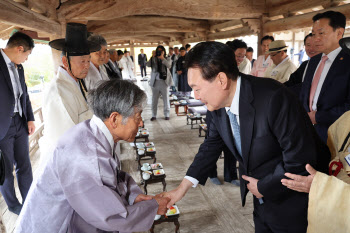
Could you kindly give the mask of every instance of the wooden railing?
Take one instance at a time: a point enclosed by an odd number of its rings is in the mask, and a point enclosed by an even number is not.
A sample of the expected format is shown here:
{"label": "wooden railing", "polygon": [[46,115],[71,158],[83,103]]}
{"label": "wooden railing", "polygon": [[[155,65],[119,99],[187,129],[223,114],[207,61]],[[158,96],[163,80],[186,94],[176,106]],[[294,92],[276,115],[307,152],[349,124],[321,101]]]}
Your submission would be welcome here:
{"label": "wooden railing", "polygon": [[[36,128],[34,134],[32,134],[29,138],[29,150],[30,156],[31,156],[36,153],[36,152],[39,148],[39,140],[43,135],[44,126],[44,122],[42,112],[42,107],[38,108],[34,111],[34,115],[36,120]],[[39,121],[40,119],[40,123]]]}

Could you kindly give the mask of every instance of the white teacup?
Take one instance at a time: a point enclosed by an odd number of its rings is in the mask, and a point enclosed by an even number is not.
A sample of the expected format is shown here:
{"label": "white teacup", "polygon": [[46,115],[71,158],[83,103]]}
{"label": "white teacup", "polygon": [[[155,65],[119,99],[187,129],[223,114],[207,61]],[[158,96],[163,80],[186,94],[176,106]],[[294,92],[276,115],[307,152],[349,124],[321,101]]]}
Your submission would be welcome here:
{"label": "white teacup", "polygon": [[144,171],[142,176],[144,180],[146,180],[150,179],[150,174],[145,172]]}
{"label": "white teacup", "polygon": [[143,168],[147,169],[148,167],[149,169],[150,164],[148,163],[143,163]]}
{"label": "white teacup", "polygon": [[[138,152],[139,155],[143,155],[145,153],[144,149],[139,149]],[[148,166],[144,167],[147,168],[147,167]]]}

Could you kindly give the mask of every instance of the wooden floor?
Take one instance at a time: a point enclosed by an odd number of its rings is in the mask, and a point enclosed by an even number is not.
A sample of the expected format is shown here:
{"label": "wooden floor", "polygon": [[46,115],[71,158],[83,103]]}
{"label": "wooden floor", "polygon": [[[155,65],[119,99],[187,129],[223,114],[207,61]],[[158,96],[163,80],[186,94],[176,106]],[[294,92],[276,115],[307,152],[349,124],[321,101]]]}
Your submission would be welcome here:
{"label": "wooden floor", "polygon": [[[240,192],[239,188],[227,183],[220,186],[214,185],[208,180],[206,185],[191,189],[183,199],[177,203],[180,211],[180,229],[181,233],[247,233],[254,232],[252,212],[253,212],[252,197],[249,193],[245,207],[241,207]],[[150,141],[154,141],[157,152],[157,161],[163,164],[166,175],[167,190],[169,191],[177,187],[182,180],[200,145],[203,141],[203,137],[198,137],[198,129],[190,129],[190,126],[186,125],[186,116],[176,116],[173,106],[171,109],[170,121],[164,121],[162,99],[159,100],[158,115],[157,120],[152,122],[149,120],[151,117],[151,93],[147,82],[140,82],[139,80],[138,85],[146,91],[148,96],[148,103],[146,108],[143,113],[145,121],[145,127],[149,129],[150,133]],[[140,174],[137,170],[137,163],[135,160],[135,153],[128,143],[122,143],[122,153],[120,156],[122,163],[122,169],[130,173],[138,183],[140,180]],[[8,232],[13,232],[17,216],[9,212],[2,196],[0,202],[4,222]],[[175,226],[171,223],[164,223],[155,227],[155,232],[163,233],[174,232]],[[156,194],[162,192],[162,184],[152,184],[148,186],[148,194]],[[223,159],[218,160],[218,171],[219,179],[223,182]],[[40,155],[39,152],[32,156],[32,163],[34,174],[37,167],[38,161]]]}

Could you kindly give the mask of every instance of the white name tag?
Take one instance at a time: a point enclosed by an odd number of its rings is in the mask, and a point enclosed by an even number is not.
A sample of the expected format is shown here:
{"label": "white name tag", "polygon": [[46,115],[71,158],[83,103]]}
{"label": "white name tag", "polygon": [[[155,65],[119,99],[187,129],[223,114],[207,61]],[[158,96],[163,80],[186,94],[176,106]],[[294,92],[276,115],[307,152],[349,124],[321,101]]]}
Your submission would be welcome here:
{"label": "white name tag", "polygon": [[277,76],[278,75],[278,71],[274,70],[276,71],[272,71],[271,73],[271,77]]}
{"label": "white name tag", "polygon": [[345,159],[349,166],[350,166],[350,154],[346,156]]}
{"label": "white name tag", "polygon": [[263,68],[267,68],[269,64],[270,63],[264,63],[262,64]]}

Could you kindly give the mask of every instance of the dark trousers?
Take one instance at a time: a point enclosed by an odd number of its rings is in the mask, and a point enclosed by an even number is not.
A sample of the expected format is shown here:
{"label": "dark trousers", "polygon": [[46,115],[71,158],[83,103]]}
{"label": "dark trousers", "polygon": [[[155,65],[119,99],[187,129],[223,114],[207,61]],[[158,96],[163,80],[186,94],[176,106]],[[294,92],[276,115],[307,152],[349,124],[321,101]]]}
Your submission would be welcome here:
{"label": "dark trousers", "polygon": [[13,208],[20,205],[15,193],[14,185],[13,166],[15,166],[16,175],[20,192],[23,200],[22,204],[26,197],[33,179],[31,165],[29,155],[29,148],[27,124],[18,114],[15,114],[13,118],[9,129],[6,135],[0,142],[0,148],[3,152],[6,170],[4,184],[0,186],[0,190],[9,208]]}
{"label": "dark trousers", "polygon": [[[238,179],[236,165],[237,161],[233,155],[230,151],[225,145],[223,149],[224,155],[224,181],[229,182]],[[213,169],[209,176],[211,178],[213,178],[217,177],[217,167],[215,164],[215,169]]]}
{"label": "dark trousers", "polygon": [[[265,204],[260,204],[258,199],[255,196],[253,201],[254,205],[254,211],[253,213],[255,229],[255,233],[306,233],[307,229],[307,216],[296,216],[302,219],[298,221],[295,219],[286,219],[284,223],[271,217],[271,213],[266,213],[266,211],[274,211],[266,207],[267,204],[265,199]],[[288,211],[287,209],[283,211]]]}
{"label": "dark trousers", "polygon": [[142,77],[147,76],[146,67],[147,66],[140,66],[141,71],[141,75]]}

